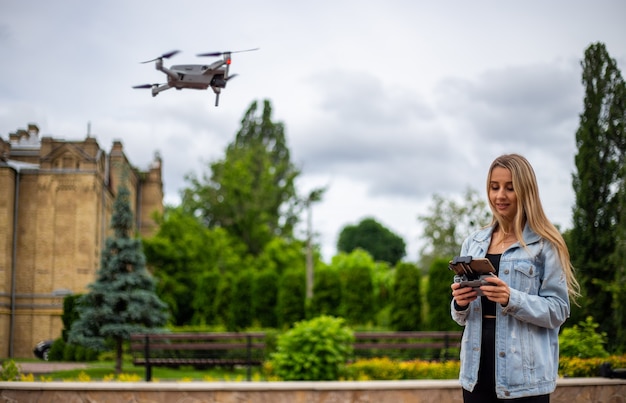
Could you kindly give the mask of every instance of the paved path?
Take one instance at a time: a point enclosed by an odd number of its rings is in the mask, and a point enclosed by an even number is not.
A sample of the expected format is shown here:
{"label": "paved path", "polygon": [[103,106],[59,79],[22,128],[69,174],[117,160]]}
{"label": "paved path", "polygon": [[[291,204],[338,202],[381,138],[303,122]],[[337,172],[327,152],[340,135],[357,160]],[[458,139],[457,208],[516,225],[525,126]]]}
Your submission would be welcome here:
{"label": "paved path", "polygon": [[21,370],[21,374],[42,374],[59,371],[78,369],[83,369],[87,368],[87,364],[77,363],[55,362],[35,362],[17,363]]}

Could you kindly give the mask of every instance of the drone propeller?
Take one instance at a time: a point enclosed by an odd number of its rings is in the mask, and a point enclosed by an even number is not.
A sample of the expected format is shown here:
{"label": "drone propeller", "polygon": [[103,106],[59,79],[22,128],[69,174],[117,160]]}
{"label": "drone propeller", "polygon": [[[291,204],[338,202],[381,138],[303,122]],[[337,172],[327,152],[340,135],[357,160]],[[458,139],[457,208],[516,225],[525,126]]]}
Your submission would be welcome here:
{"label": "drone propeller", "polygon": [[157,83],[154,84],[146,84],[134,86],[131,88],[138,89],[149,89],[161,85]]}
{"label": "drone propeller", "polygon": [[198,57],[213,57],[220,56],[228,54],[245,52],[254,51],[258,50],[260,48],[255,48],[251,49],[234,51],[214,52],[205,53],[197,54]]}
{"label": "drone propeller", "polygon": [[155,61],[161,59],[166,58],[166,59],[171,57],[181,52],[179,50],[175,50],[170,52],[169,52],[162,55],[156,58],[147,61],[141,62],[143,64]]}

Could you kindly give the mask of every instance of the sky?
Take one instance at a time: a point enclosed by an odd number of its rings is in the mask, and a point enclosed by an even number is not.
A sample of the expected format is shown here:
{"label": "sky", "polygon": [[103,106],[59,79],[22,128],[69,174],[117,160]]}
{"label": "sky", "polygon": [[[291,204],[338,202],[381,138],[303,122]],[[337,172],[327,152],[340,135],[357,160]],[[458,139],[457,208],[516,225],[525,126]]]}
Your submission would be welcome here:
{"label": "sky", "polygon": [[[626,63],[626,2],[619,0],[496,1],[320,0],[315,2],[234,0],[223,2],[195,0],[93,0],[0,0],[0,137],[7,141],[10,134],[33,123],[40,127],[40,135],[69,140],[83,140],[89,133],[108,152],[114,140],[121,140],[128,159],[139,169],[146,170],[158,151],[163,161],[165,204],[178,205],[181,190],[189,185],[184,176],[208,173],[208,164],[224,157],[226,147],[232,141],[251,102],[271,101],[274,121],[283,123],[293,163],[302,171],[296,187],[303,198],[313,189],[326,187],[324,198],[312,208],[312,227],[326,262],[335,254],[340,229],[371,217],[405,240],[408,261],[417,261],[419,250],[425,245],[418,217],[429,214],[434,194],[459,202],[467,189],[474,189],[484,196],[488,166],[500,154],[515,152],[527,157],[536,170],[543,206],[549,218],[563,229],[570,228],[574,195],[571,184],[576,150],[575,136],[584,99],[581,62],[589,45],[602,42],[623,73]],[[146,61],[173,50],[182,51],[163,64],[206,64],[218,59],[196,57],[199,53],[242,50],[259,47],[257,51],[234,54],[230,74],[238,74],[221,94],[219,107],[215,107],[213,91],[168,90],[153,98],[148,90],[131,89],[133,85],[165,82],[165,76]]]}

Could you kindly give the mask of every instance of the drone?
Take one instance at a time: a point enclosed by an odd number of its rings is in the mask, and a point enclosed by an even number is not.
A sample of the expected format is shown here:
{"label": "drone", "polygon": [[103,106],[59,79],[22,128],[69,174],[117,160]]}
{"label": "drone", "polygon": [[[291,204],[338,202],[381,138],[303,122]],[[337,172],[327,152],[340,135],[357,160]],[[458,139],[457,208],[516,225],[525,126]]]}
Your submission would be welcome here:
{"label": "drone", "polygon": [[173,88],[178,90],[187,89],[207,90],[210,86],[216,95],[215,104],[216,108],[219,104],[219,98],[221,90],[225,88],[228,81],[236,76],[236,74],[229,75],[229,67],[231,63],[231,54],[258,50],[258,48],[244,50],[219,52],[213,52],[197,54],[198,57],[217,57],[222,56],[222,59],[207,65],[193,64],[179,65],[175,65],[168,68],[163,65],[163,59],[168,59],[181,52],[176,50],[163,54],[157,58],[141,62],[142,64],[155,62],[155,69],[164,73],[167,77],[167,83],[161,84],[146,84],[134,86],[135,89],[151,89],[152,95],[154,97],[163,91]]}

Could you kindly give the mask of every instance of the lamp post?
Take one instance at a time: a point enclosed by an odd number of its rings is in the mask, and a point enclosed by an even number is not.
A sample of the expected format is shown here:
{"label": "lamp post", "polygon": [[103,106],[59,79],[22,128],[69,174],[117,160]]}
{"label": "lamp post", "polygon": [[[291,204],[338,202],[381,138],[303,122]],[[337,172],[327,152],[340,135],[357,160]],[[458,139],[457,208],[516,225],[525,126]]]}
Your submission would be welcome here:
{"label": "lamp post", "polygon": [[307,211],[306,252],[306,296],[307,300],[311,300],[313,296],[314,269],[312,243],[313,232],[312,225],[312,203],[320,201],[326,189],[324,188],[319,188],[310,192],[308,196],[304,201],[305,207]]}

